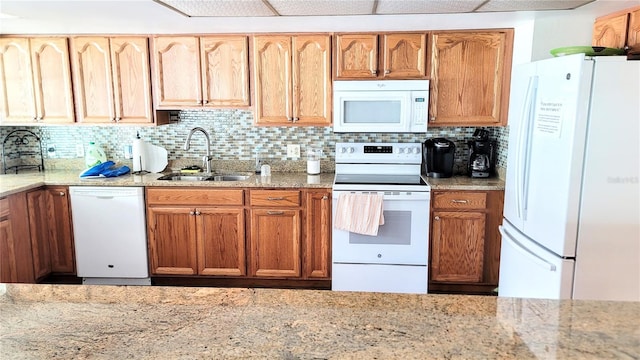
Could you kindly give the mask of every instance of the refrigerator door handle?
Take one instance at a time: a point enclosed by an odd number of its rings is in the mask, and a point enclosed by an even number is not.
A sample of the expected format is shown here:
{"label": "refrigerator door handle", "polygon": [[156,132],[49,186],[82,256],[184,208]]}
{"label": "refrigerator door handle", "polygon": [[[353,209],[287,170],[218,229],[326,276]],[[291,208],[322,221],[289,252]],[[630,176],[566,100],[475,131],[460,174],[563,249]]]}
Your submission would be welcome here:
{"label": "refrigerator door handle", "polygon": [[[535,108],[536,96],[538,81],[538,76],[530,76],[525,99],[525,105],[522,118],[526,120],[521,126],[519,136],[518,161],[517,173],[519,177],[517,181],[517,186],[518,190],[517,197],[517,205],[519,218],[523,220],[527,218],[526,209],[527,211],[529,181],[530,161],[531,135],[532,137]],[[524,170],[521,168],[524,164]]]}
{"label": "refrigerator door handle", "polygon": [[557,268],[556,265],[552,264],[526,248],[511,235],[503,226],[499,226],[499,231],[502,235],[503,239],[511,243],[515,250],[526,256],[531,259],[540,266],[549,270],[547,271],[555,272]]}

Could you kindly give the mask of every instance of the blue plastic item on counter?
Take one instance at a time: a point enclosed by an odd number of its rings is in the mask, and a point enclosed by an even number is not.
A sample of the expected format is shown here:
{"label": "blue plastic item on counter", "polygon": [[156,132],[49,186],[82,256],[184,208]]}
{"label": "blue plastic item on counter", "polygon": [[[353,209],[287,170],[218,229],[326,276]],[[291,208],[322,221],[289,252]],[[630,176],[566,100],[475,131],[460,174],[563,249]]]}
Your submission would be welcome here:
{"label": "blue plastic item on counter", "polygon": [[125,165],[118,167],[114,167],[115,163],[112,161],[107,161],[96,165],[86,170],[80,174],[80,178],[99,177],[115,177],[126,174],[130,172],[130,168]]}

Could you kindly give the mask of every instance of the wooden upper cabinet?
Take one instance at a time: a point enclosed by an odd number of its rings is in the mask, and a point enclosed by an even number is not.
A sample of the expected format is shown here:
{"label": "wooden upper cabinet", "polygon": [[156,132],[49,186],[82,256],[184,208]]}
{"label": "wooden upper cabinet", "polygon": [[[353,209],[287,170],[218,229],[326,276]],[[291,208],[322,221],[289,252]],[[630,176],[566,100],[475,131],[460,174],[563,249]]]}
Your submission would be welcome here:
{"label": "wooden upper cabinet", "polygon": [[335,62],[334,66],[336,79],[349,78],[376,78],[378,71],[378,34],[337,34],[335,37]]}
{"label": "wooden upper cabinet", "polygon": [[202,102],[202,90],[201,86],[199,41],[198,37],[155,37],[154,42],[155,85],[156,102],[157,108],[177,106],[200,106]]}
{"label": "wooden upper cabinet", "polygon": [[250,105],[248,58],[248,40],[246,36],[208,36],[200,38],[200,44],[203,92],[204,96],[203,105],[208,106],[246,106]]}
{"label": "wooden upper cabinet", "polygon": [[616,16],[597,20],[594,25],[592,45],[597,46],[601,46],[617,48],[624,48],[626,43],[626,39],[628,20],[628,14],[624,13]]}
{"label": "wooden upper cabinet", "polygon": [[255,36],[253,44],[255,90],[256,98],[256,123],[262,125],[327,125],[331,123],[331,89],[330,66],[331,62],[330,41],[330,35],[307,35],[303,36]]}
{"label": "wooden upper cabinet", "polygon": [[441,32],[432,34],[430,112],[429,125],[480,126],[505,126],[507,117],[513,41],[513,30],[481,32]]}
{"label": "wooden upper cabinet", "polygon": [[636,6],[597,18],[594,24],[592,38],[592,45],[597,46],[620,48],[625,48],[630,51],[636,52],[640,51],[640,6]]}
{"label": "wooden upper cabinet", "polygon": [[409,34],[401,33],[387,34],[382,35],[382,74],[380,74],[383,78],[392,79],[425,78],[426,74],[426,33],[421,33]]}
{"label": "wooden upper cabinet", "polygon": [[125,123],[152,123],[151,101],[148,63],[149,59],[147,39],[142,37],[136,38],[79,37],[72,40],[72,61],[76,106],[79,122],[96,123],[120,122]]}
{"label": "wooden upper cabinet", "polygon": [[246,106],[250,104],[248,60],[248,38],[244,36],[206,36],[204,37],[155,37],[154,42],[154,75],[156,94],[156,104],[159,109],[171,109],[209,107],[223,107]]}
{"label": "wooden upper cabinet", "polygon": [[287,36],[254,36],[254,69],[256,108],[256,123],[261,124],[280,124],[293,120],[291,105],[292,92],[291,47],[291,38]]}
{"label": "wooden upper cabinet", "polygon": [[426,78],[426,33],[387,33],[385,34],[336,34],[335,39],[335,61],[334,66],[335,70],[334,79],[421,79]]}
{"label": "wooden upper cabinet", "polygon": [[123,37],[121,38],[111,38],[111,51],[113,82],[115,113],[117,122],[126,123],[142,123],[153,122],[149,58],[148,39],[144,37],[133,38]]}
{"label": "wooden upper cabinet", "polygon": [[331,95],[331,50],[330,37],[323,35],[309,36],[294,36],[292,45],[293,51],[292,73],[293,89],[292,112],[295,124],[326,125],[331,123],[332,104]]}
{"label": "wooden upper cabinet", "polygon": [[636,51],[640,51],[640,8],[639,8],[629,13],[629,18],[627,34],[627,45],[631,50]]}
{"label": "wooden upper cabinet", "polygon": [[1,38],[0,43],[0,85],[0,123],[5,124],[18,123],[73,123],[75,119],[72,94],[68,44],[66,38]]}

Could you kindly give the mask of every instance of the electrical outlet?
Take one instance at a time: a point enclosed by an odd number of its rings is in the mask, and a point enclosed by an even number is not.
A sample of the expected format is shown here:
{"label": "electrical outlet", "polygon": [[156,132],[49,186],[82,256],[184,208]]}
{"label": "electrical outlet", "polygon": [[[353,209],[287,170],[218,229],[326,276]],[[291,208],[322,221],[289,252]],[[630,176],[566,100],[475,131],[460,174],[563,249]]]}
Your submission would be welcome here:
{"label": "electrical outlet", "polygon": [[84,148],[82,144],[76,144],[76,157],[84,157]]}
{"label": "electrical outlet", "polygon": [[299,158],[300,156],[300,145],[298,144],[293,144],[295,145],[290,144],[288,145],[287,146],[287,157],[292,158]]}

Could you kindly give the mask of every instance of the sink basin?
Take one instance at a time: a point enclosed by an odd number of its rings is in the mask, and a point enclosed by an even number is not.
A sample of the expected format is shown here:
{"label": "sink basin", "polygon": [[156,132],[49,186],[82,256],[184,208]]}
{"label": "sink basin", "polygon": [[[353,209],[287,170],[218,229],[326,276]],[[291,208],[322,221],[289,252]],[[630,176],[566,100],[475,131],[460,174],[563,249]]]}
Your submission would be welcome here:
{"label": "sink basin", "polygon": [[243,181],[248,179],[250,177],[247,175],[237,175],[233,174],[235,175],[216,175],[209,179],[207,180],[218,181]]}
{"label": "sink basin", "polygon": [[178,173],[173,173],[165,175],[158,178],[158,180],[179,181],[242,181],[246,180],[250,177],[249,175],[233,174],[222,174],[218,175],[214,174],[203,174],[199,175]]}

